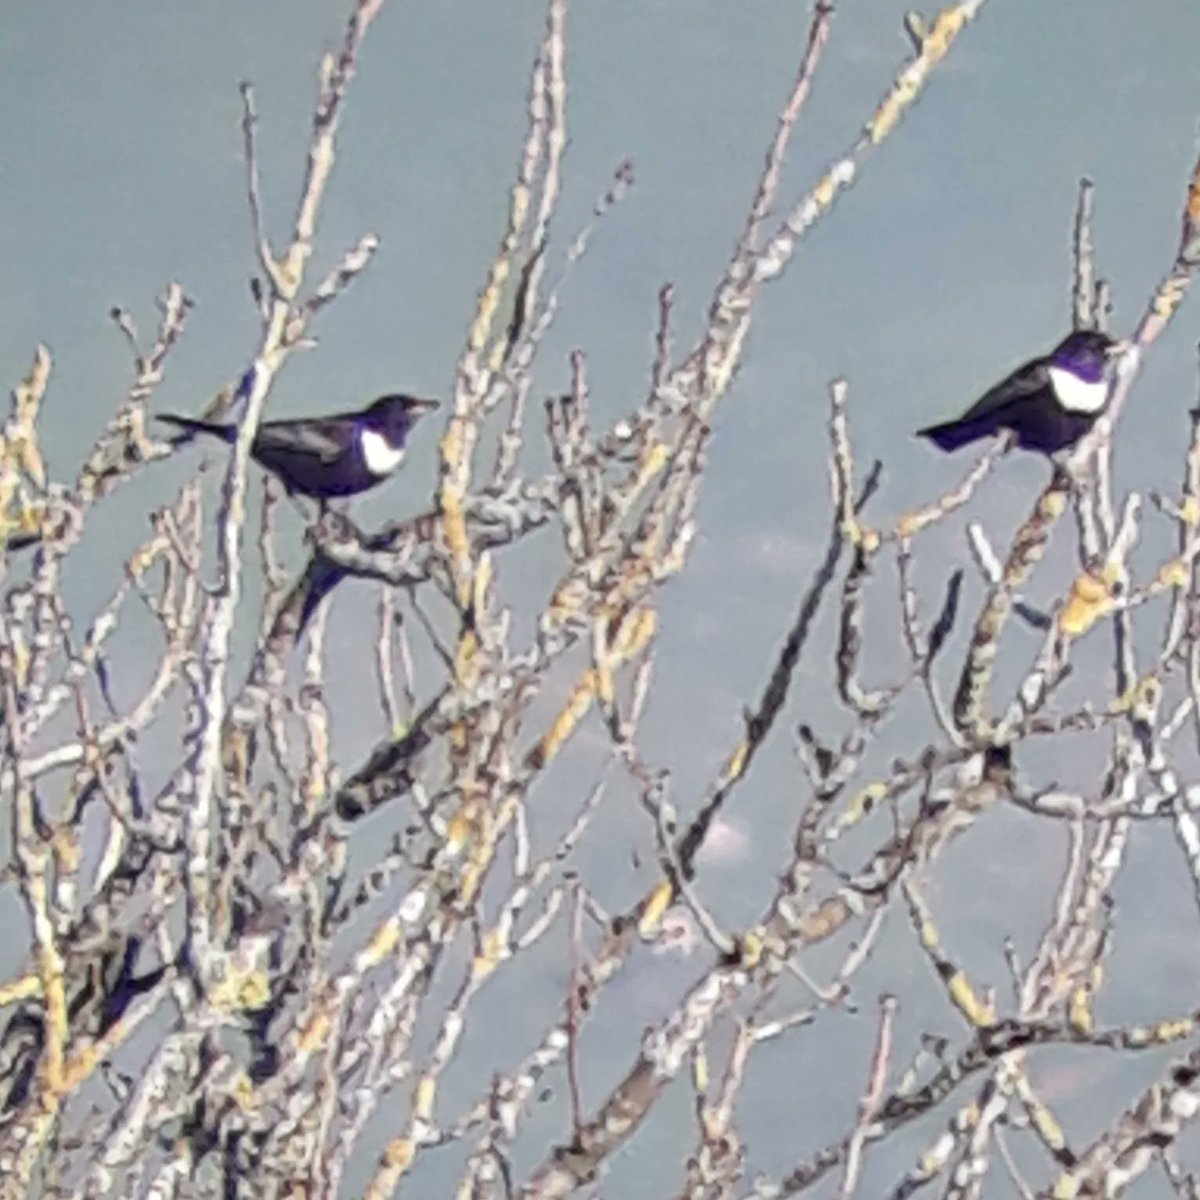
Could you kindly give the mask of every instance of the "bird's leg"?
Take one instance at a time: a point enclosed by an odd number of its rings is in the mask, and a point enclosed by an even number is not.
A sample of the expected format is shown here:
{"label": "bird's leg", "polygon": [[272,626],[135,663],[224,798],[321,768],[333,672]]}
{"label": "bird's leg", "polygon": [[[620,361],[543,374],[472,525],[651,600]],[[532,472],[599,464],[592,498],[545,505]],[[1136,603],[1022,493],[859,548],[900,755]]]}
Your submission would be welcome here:
{"label": "bird's leg", "polygon": [[308,506],[307,502],[309,498],[288,487],[285,482],[286,493],[305,525],[309,526],[322,519],[324,515],[324,502],[318,499],[314,501],[316,508],[315,518],[313,512]]}
{"label": "bird's leg", "polygon": [[335,531],[343,531],[356,528],[350,516],[351,501],[347,496],[336,499],[329,499],[322,502],[323,510],[323,519],[328,519]]}
{"label": "bird's leg", "polygon": [[326,498],[314,498],[316,506],[316,518],[312,527],[319,537],[323,534],[331,534],[336,535],[338,528],[337,514]]}
{"label": "bird's leg", "polygon": [[344,538],[348,531],[356,529],[348,514],[349,502],[339,505],[327,498],[321,498],[316,500],[318,513],[315,527],[333,538]]}

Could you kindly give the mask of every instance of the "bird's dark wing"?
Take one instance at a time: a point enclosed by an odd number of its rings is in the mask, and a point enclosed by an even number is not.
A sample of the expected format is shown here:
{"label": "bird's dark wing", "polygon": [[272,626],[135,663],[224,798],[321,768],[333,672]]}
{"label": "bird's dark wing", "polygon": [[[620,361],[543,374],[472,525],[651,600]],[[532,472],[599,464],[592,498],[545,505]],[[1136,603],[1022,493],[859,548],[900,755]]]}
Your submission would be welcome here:
{"label": "bird's dark wing", "polygon": [[350,449],[354,434],[353,426],[344,421],[318,419],[269,421],[260,426],[255,442],[255,453],[262,458],[287,457],[298,455],[325,463],[334,463]]}
{"label": "bird's dark wing", "polygon": [[1030,397],[1050,385],[1049,364],[1047,359],[1036,359],[1018,368],[990,389],[956,420],[966,422],[998,413],[1013,403]]}

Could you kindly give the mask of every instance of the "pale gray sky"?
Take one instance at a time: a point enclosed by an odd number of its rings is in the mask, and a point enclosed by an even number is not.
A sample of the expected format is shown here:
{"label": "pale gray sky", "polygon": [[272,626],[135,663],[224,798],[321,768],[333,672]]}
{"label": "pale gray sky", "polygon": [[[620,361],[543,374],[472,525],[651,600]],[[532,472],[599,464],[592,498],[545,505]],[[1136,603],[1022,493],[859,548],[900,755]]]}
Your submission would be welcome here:
{"label": "pale gray sky", "polygon": [[[896,135],[871,161],[836,213],[804,244],[788,277],[769,289],[736,390],[720,413],[692,568],[666,594],[659,697],[646,725],[686,807],[733,742],[743,703],[756,691],[824,538],[827,489],[823,427],[827,380],[849,377],[855,440],[864,461],[882,455],[889,469],[880,509],[896,512],[959,471],[909,435],[915,427],[954,413],[1011,366],[1055,342],[1068,325],[1069,231],[1078,177],[1096,180],[1098,263],[1115,288],[1117,329],[1129,327],[1171,257],[1200,114],[1200,5],[1163,0],[992,0]],[[253,266],[243,186],[238,82],[257,86],[266,209],[276,234],[288,226],[300,176],[319,52],[339,36],[346,6],[323,0],[158,0],[154,5],[11,4],[0,43],[1,374],[15,384],[40,340],[56,354],[43,434],[54,468],[69,470],[102,427],[128,380],[127,352],[106,314],[118,302],[151,327],[154,296],[176,278],[198,304],[157,403],[192,411],[244,367],[257,331],[246,283]],[[639,402],[647,379],[658,287],[674,282],[681,344],[693,333],[736,235],[808,28],[808,6],[789,0],[609,0],[573,6],[569,17],[570,145],[559,237],[570,236],[623,158],[634,158],[638,181],[574,275],[540,365],[541,390],[562,389],[570,348],[587,350],[595,410],[614,415]],[[274,416],[350,406],[385,388],[446,395],[475,295],[502,228],[543,8],[531,0],[458,0],[388,6],[370,35],[344,121],[341,152],[320,227],[319,265],[372,229],[383,241],[373,268],[320,322],[321,348],[290,363],[271,400]],[[855,135],[909,49],[900,22],[908,0],[845,3],[798,135],[783,196],[794,197]],[[1119,468],[1132,487],[1174,486],[1194,381],[1197,310],[1192,300],[1149,360],[1119,439]],[[785,739],[764,758],[739,810],[751,854],[769,879],[794,802],[797,776]],[[166,466],[119,495],[107,509],[112,532],[80,557],[78,595],[110,591],[147,505],[169,496],[183,475]],[[768,1132],[751,1150],[755,1166],[777,1170],[820,1142],[821,1114],[794,1109],[787,1070],[746,1093]],[[429,488],[434,432],[423,431],[405,479],[358,510],[368,521],[412,508]],[[1028,461],[1006,463],[986,500],[1000,527],[1009,528],[1044,468]],[[339,597],[330,628],[335,648],[361,654],[371,591],[360,586]],[[637,1145],[612,1196],[660,1195],[653,1146]],[[763,898],[744,893],[745,863],[714,871],[714,901],[744,918]],[[1023,824],[1011,819],[1012,840],[986,847],[995,878],[1028,854]],[[341,723],[340,744],[356,750],[380,731]],[[817,692],[799,697],[793,719],[822,717]],[[962,546],[931,550],[931,584]],[[1173,886],[1147,850],[1147,889]],[[874,1159],[880,1184],[908,1164]],[[814,1068],[809,1046],[789,1068]]]}

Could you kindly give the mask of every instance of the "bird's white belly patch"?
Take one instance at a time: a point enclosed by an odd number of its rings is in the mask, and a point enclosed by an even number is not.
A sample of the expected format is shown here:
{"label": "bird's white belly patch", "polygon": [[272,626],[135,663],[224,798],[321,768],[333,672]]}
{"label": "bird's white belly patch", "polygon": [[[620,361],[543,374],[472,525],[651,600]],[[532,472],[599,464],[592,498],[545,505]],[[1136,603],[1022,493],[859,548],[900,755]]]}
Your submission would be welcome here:
{"label": "bird's white belly patch", "polygon": [[367,429],[361,432],[361,446],[364,463],[371,474],[380,477],[388,475],[398,467],[404,458],[404,449],[394,447],[383,435],[373,430]]}
{"label": "bird's white belly patch", "polygon": [[1068,412],[1089,414],[1098,412],[1104,405],[1108,391],[1108,383],[1104,379],[1094,382],[1089,382],[1081,379],[1068,370],[1051,365],[1049,372],[1052,385],[1059,404]]}

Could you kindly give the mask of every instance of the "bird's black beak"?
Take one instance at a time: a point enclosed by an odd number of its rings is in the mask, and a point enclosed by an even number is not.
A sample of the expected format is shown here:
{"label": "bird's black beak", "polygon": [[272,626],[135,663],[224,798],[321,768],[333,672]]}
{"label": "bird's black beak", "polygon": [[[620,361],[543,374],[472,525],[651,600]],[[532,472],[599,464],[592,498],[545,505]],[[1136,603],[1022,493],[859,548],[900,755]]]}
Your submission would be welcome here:
{"label": "bird's black beak", "polygon": [[1113,360],[1118,359],[1128,352],[1134,344],[1133,340],[1129,338],[1116,339],[1105,351],[1106,357]]}
{"label": "bird's black beak", "polygon": [[440,402],[436,400],[423,398],[414,398],[409,399],[408,406],[408,410],[412,415],[417,417],[425,415],[436,410],[440,407]]}

